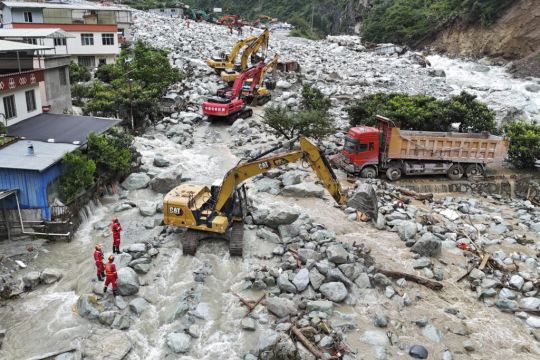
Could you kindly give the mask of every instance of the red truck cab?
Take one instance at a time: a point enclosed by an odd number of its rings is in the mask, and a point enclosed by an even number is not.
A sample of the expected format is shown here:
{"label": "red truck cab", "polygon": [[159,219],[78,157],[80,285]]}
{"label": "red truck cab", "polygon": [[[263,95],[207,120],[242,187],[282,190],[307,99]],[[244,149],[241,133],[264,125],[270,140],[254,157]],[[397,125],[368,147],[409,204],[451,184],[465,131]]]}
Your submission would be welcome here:
{"label": "red truck cab", "polygon": [[337,165],[342,168],[348,173],[360,175],[362,177],[373,178],[377,177],[379,160],[380,136],[381,133],[379,129],[367,126],[357,126],[349,129],[345,137],[344,147],[342,153],[331,159]]}

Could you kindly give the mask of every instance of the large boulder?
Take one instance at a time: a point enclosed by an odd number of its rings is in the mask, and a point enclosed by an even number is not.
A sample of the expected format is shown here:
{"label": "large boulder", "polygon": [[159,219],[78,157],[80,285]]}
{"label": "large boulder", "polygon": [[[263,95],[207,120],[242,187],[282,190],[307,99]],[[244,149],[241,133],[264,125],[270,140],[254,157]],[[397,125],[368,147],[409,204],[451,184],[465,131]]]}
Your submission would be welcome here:
{"label": "large boulder", "polygon": [[191,337],[183,333],[171,333],[167,335],[167,346],[175,353],[184,353],[188,352],[191,346]]}
{"label": "large boulder", "polygon": [[348,258],[348,254],[341,244],[337,243],[339,244],[334,244],[329,246],[326,251],[326,254],[329,261],[336,264],[341,264],[346,263]]}
{"label": "large boulder", "polygon": [[285,298],[275,297],[270,297],[266,299],[266,306],[268,310],[279,318],[282,318],[290,314],[294,314],[298,312],[298,309],[293,301]]}
{"label": "large boulder", "polygon": [[279,194],[280,190],[280,184],[279,180],[266,177],[263,178],[255,182],[255,189],[259,192],[267,192],[273,195],[275,195]]}
{"label": "large boulder", "polygon": [[416,223],[412,221],[403,221],[398,225],[396,226],[399,237],[404,241],[407,241],[414,238],[417,232],[418,228]]}
{"label": "large boulder", "polygon": [[258,206],[252,213],[253,220],[255,224],[264,225],[274,228],[278,227],[280,225],[285,225],[293,223],[299,216],[299,210],[285,205],[281,203],[272,203],[264,206]]}
{"label": "large boulder", "polygon": [[284,186],[296,185],[297,184],[301,183],[303,174],[303,172],[299,171],[289,171],[284,174],[282,178],[282,182]]}
{"label": "large boulder", "polygon": [[113,329],[96,329],[83,343],[81,349],[82,357],[86,360],[99,360],[103,359],[112,360],[121,360],[125,358],[132,348],[132,344],[130,338],[124,332]]}
{"label": "large boulder", "polygon": [[115,318],[118,314],[116,311],[104,311],[99,314],[99,322],[105,325],[112,326],[113,323]]}
{"label": "large boulder", "polygon": [[138,316],[139,316],[148,308],[149,304],[144,298],[134,298],[129,304],[129,308],[132,312]]}
{"label": "large boulder", "polygon": [[307,310],[310,311],[318,311],[326,313],[330,315],[332,314],[333,310],[333,302],[326,300],[320,300],[316,301],[308,301],[307,304]]}
{"label": "large boulder", "polygon": [[315,267],[310,270],[309,278],[312,286],[315,290],[318,290],[323,283],[325,279],[325,276],[320,273],[317,269],[316,267]]}
{"label": "large boulder", "polygon": [[161,167],[161,168],[170,166],[171,164],[172,163],[168,160],[164,158],[162,154],[156,154],[153,161],[153,165],[157,167]]}
{"label": "large boulder", "polygon": [[147,174],[143,173],[132,173],[127,177],[121,185],[122,185],[122,187],[128,190],[135,190],[145,188],[147,187],[150,181],[150,177]]}
{"label": "large boulder", "polygon": [[146,217],[155,215],[157,211],[156,205],[154,202],[150,202],[146,201],[139,204],[139,211],[141,215]]}
{"label": "large boulder", "polygon": [[27,289],[32,289],[38,286],[40,282],[40,272],[36,271],[31,271],[24,275],[22,279],[24,288]]}
{"label": "large boulder", "polygon": [[346,205],[353,208],[366,214],[372,218],[372,219],[377,220],[378,212],[378,201],[377,196],[374,189],[371,185],[366,183],[362,183],[350,197]]}
{"label": "large boulder", "polygon": [[311,182],[304,182],[299,184],[293,185],[289,185],[285,186],[281,192],[281,194],[285,196],[298,197],[316,197],[321,198],[324,194],[324,190],[322,187]]}
{"label": "large boulder", "polygon": [[420,240],[419,240],[412,246],[411,250],[421,256],[427,257],[431,257],[440,255],[441,251],[442,242],[436,238],[433,234],[429,233],[425,233]]}
{"label": "large boulder", "polygon": [[160,173],[156,176],[150,181],[150,187],[155,191],[159,193],[167,193],[176,186],[180,185],[182,178],[182,170],[178,167]]}
{"label": "large boulder", "polygon": [[98,318],[100,311],[100,305],[98,305],[96,296],[91,294],[82,294],[77,301],[76,306],[77,311],[80,316],[90,319],[94,319]]}
{"label": "large boulder", "polygon": [[267,330],[260,334],[260,335],[257,347],[259,352],[263,352],[272,349],[278,341],[279,339],[279,333],[273,330],[269,329],[267,329]]}
{"label": "large boulder", "polygon": [[288,275],[285,271],[278,276],[277,283],[278,288],[284,292],[292,293],[296,293],[297,290],[293,283],[289,281]]}
{"label": "large boulder", "polygon": [[45,284],[51,284],[55,282],[60,280],[63,276],[60,270],[51,268],[46,268],[41,272],[40,277],[41,282]]}
{"label": "large boulder", "polygon": [[130,262],[131,262],[133,257],[129,254],[125,252],[122,252],[122,253],[115,255],[114,263],[115,263],[117,270],[118,270],[124,267],[127,267]]}
{"label": "large boulder", "polygon": [[118,279],[117,283],[118,287],[118,291],[120,295],[127,296],[136,294],[138,291],[140,286],[139,281],[139,277],[133,269],[129,267],[125,267],[117,270],[118,275]]}
{"label": "large boulder", "polygon": [[348,296],[348,292],[344,284],[340,282],[328,282],[330,283],[325,283],[321,285],[319,289],[322,294],[329,300],[336,302],[340,302],[344,300]]}

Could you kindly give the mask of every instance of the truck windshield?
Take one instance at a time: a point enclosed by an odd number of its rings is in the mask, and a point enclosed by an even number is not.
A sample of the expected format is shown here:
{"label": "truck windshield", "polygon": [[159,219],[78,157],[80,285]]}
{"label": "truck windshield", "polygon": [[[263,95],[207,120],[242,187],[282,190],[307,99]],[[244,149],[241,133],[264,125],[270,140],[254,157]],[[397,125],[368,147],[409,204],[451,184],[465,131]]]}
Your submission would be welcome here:
{"label": "truck windshield", "polygon": [[356,147],[357,141],[347,136],[345,137],[344,150],[350,153],[354,153],[356,151]]}

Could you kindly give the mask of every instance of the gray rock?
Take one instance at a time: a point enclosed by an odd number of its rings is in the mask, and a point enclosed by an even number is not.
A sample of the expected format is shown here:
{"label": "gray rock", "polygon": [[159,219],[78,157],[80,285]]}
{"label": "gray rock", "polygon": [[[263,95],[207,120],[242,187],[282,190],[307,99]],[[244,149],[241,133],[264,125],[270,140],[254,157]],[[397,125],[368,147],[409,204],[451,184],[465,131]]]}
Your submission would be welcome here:
{"label": "gray rock", "polygon": [[139,189],[146,188],[150,182],[150,178],[147,174],[143,173],[132,173],[122,182],[121,186],[127,190],[135,190]]}
{"label": "gray rock", "polygon": [[378,217],[378,201],[377,196],[375,190],[371,184],[365,183],[361,183],[355,191],[353,195],[349,197],[347,204],[348,207],[351,207],[366,214],[376,221]]}
{"label": "gray rock", "polygon": [[327,273],[326,276],[326,280],[329,282],[338,281],[343,283],[348,287],[352,286],[353,283],[337,268],[330,268]]}
{"label": "gray rock", "polygon": [[360,338],[361,341],[376,347],[385,347],[390,344],[389,343],[389,339],[386,333],[387,332],[376,330],[368,330],[370,331],[365,331]]}
{"label": "gray rock", "polygon": [[439,343],[442,339],[442,333],[434,326],[430,324],[425,326],[422,330],[422,335],[429,340],[435,343]]}
{"label": "gray rock", "polygon": [[279,194],[281,190],[280,187],[281,184],[279,180],[266,177],[264,177],[255,182],[255,189],[259,192],[267,192],[271,194],[275,195]]}
{"label": "gray rock", "polygon": [[311,182],[304,182],[299,184],[293,185],[288,185],[283,188],[281,192],[282,195],[287,196],[298,197],[302,198],[307,197],[314,197],[321,198],[324,194],[324,190],[322,187]]}
{"label": "gray rock", "polygon": [[379,230],[384,230],[386,227],[386,221],[384,216],[383,215],[379,213],[377,219],[377,220],[375,223],[375,228]]}
{"label": "gray rock", "polygon": [[181,169],[179,167],[167,170],[160,173],[156,176],[150,181],[150,186],[155,192],[162,193],[166,193],[168,192],[181,183],[182,179],[182,174]]}
{"label": "gray rock", "polygon": [[502,223],[498,224],[491,223],[490,226],[489,231],[494,234],[501,235],[507,232],[508,230],[508,226]]}
{"label": "gray rock", "polygon": [[295,275],[293,279],[293,283],[295,286],[298,292],[301,292],[306,289],[309,284],[310,280],[310,272],[305,268],[301,268]]}
{"label": "gray rock", "polygon": [[470,272],[469,276],[468,274],[469,279],[476,280],[480,280],[484,278],[486,276],[484,272],[476,268],[475,268]]}
{"label": "gray rock", "polygon": [[187,330],[188,335],[189,335],[193,338],[199,338],[200,336],[200,330],[198,325],[193,324],[192,326],[191,324]]}
{"label": "gray rock", "polygon": [[22,277],[23,285],[25,289],[32,289],[38,286],[40,282],[40,272],[36,271],[31,271],[26,274]]}
{"label": "gray rock", "polygon": [[332,337],[327,335],[328,336],[325,336],[320,340],[318,344],[320,348],[330,348],[334,343],[334,341]]}
{"label": "gray rock", "polygon": [[115,311],[104,311],[100,313],[98,318],[100,323],[110,326],[113,324],[114,320],[118,313]]}
{"label": "gray rock", "polygon": [[348,254],[341,244],[334,244],[332,245],[331,245],[327,248],[326,253],[328,260],[336,264],[341,264],[346,263],[348,258]]}
{"label": "gray rock", "polygon": [[371,285],[371,283],[369,277],[366,273],[362,273],[355,279],[354,283],[361,289],[365,289],[373,287]]}
{"label": "gray rock", "polygon": [[249,317],[246,317],[241,320],[241,328],[245,330],[254,331],[256,330],[256,324],[255,320]]}
{"label": "gray rock", "polygon": [[151,267],[149,264],[140,263],[133,266],[133,268],[137,273],[141,273],[144,274],[148,273]]}
{"label": "gray rock", "polygon": [[414,262],[413,267],[415,269],[420,269],[428,267],[432,265],[431,259],[423,257],[418,259]]}
{"label": "gray rock", "polygon": [[157,211],[156,208],[156,204],[152,202],[144,202],[140,204],[139,205],[139,211],[141,215],[147,217],[155,215]]}
{"label": "gray rock", "polygon": [[531,316],[527,318],[526,323],[529,326],[533,328],[540,328],[540,317],[536,316]]}
{"label": "gray rock", "polygon": [[302,248],[298,250],[298,255],[301,260],[305,263],[309,260],[312,260],[317,261],[321,259],[321,254],[318,252],[314,250],[305,248]]}
{"label": "gray rock", "polygon": [[167,346],[175,353],[184,353],[188,352],[191,346],[191,337],[183,333],[169,333],[166,338]]}
{"label": "gray rock", "polygon": [[532,83],[531,84],[527,84],[525,87],[526,90],[530,92],[537,93],[535,92],[540,92],[540,85]]}
{"label": "gray rock", "polygon": [[496,306],[501,309],[510,310],[514,310],[518,308],[518,304],[516,301],[505,299],[501,299],[499,298],[495,303]]}
{"label": "gray rock", "polygon": [[252,213],[253,220],[255,224],[266,225],[275,228],[280,225],[285,225],[293,223],[298,217],[299,213],[297,209],[274,203],[275,204],[269,204],[264,207],[262,206],[257,207]]}
{"label": "gray rock", "polygon": [[297,290],[293,283],[290,282],[287,273],[283,272],[279,276],[277,280],[277,285],[279,289],[285,292],[292,293],[296,293]]}
{"label": "gray rock", "polygon": [[126,302],[122,296],[119,295],[115,297],[115,306],[119,308],[121,310],[123,310],[128,307],[128,303]]}
{"label": "gray rock", "polygon": [[520,300],[521,307],[525,309],[535,310],[540,308],[540,298],[534,297],[525,297]]}
{"label": "gray rock", "polygon": [[298,312],[298,310],[294,302],[288,299],[279,297],[270,297],[266,299],[266,306],[269,312],[275,315],[279,318],[282,318],[290,314],[294,314]]}
{"label": "gray rock", "polygon": [[259,352],[263,352],[269,350],[274,347],[274,345],[278,342],[279,338],[279,333],[273,330],[268,329],[264,331],[264,332],[260,334],[257,347]]}
{"label": "gray rock", "polygon": [[118,278],[117,285],[119,294],[125,296],[133,295],[137,293],[139,289],[140,285],[139,283],[139,279],[136,273],[131,267],[125,267],[117,270]]}
{"label": "gray rock", "polygon": [[309,274],[309,278],[311,285],[313,289],[318,290],[324,281],[326,276],[322,275],[315,267],[310,270]]}
{"label": "gray rock", "polygon": [[451,352],[450,351],[446,349],[445,351],[444,349],[441,359],[444,360],[453,360],[453,356]]}
{"label": "gray rock", "polygon": [[131,255],[125,252],[122,252],[122,253],[115,255],[114,263],[116,266],[117,270],[122,269],[120,268],[126,267],[130,264],[133,258]]}
{"label": "gray rock", "polygon": [[378,327],[386,327],[388,324],[388,319],[387,315],[380,313],[379,313],[375,315],[374,321],[374,325]]}
{"label": "gray rock", "polygon": [[412,221],[402,221],[398,226],[397,224],[397,229],[399,237],[404,241],[406,241],[414,238],[416,234],[418,229],[416,223]]}
{"label": "gray rock", "polygon": [[289,82],[285,80],[278,80],[276,84],[276,87],[280,89],[284,89],[284,90],[288,89],[292,87],[292,84]]}
{"label": "gray rock", "polygon": [[257,237],[274,244],[280,244],[281,240],[277,234],[273,232],[266,228],[262,227],[262,228],[257,229],[256,233]]}
{"label": "gray rock", "polygon": [[78,299],[76,304],[76,308],[78,313],[81,317],[87,318],[91,320],[98,318],[99,314],[97,299],[95,295],[89,294],[82,294]]}
{"label": "gray rock", "polygon": [[302,178],[303,172],[299,171],[290,171],[283,174],[282,181],[283,185],[286,186],[294,185],[299,184],[302,180]]}
{"label": "gray rock", "polygon": [[335,240],[335,235],[334,233],[330,231],[325,229],[321,229],[314,232],[310,235],[310,239],[318,243],[322,243],[331,241]]}
{"label": "gray rock", "polygon": [[441,252],[441,241],[435,238],[435,236],[430,233],[424,234],[420,240],[419,240],[412,246],[411,251],[412,251],[422,256],[429,257],[438,256]]}
{"label": "gray rock", "polygon": [[54,360],[79,360],[79,357],[77,353],[73,352],[68,352],[61,354],[54,357]]}
{"label": "gray rock", "polygon": [[132,349],[132,344],[130,338],[124,332],[113,329],[97,329],[92,332],[90,336],[83,341],[81,352],[84,359],[103,359],[103,355],[106,354],[107,360],[123,360]]}
{"label": "gray rock", "polygon": [[128,329],[131,325],[131,318],[127,315],[121,314],[117,314],[115,318],[114,319],[112,326],[115,329],[124,330]]}
{"label": "gray rock", "polygon": [[159,154],[156,154],[153,161],[153,165],[160,168],[167,167],[171,165],[171,162],[164,158],[163,155]]}
{"label": "gray rock", "polygon": [[507,288],[502,288],[500,292],[499,293],[499,298],[504,299],[514,300],[517,298],[517,294],[513,291]]}
{"label": "gray rock", "polygon": [[149,303],[143,298],[136,298],[129,302],[129,308],[132,312],[138,316],[139,316],[149,307]]}
{"label": "gray rock", "polygon": [[321,285],[319,289],[322,294],[328,299],[335,302],[340,302],[344,300],[347,296],[348,292],[344,284],[340,282],[332,282],[326,283]]}
{"label": "gray rock", "polygon": [[316,301],[308,301],[307,304],[307,311],[312,311],[323,312],[329,315],[333,314],[333,303],[332,301],[324,300],[318,300]]}
{"label": "gray rock", "polygon": [[40,277],[41,282],[45,283],[46,284],[51,284],[55,282],[60,280],[63,276],[60,270],[51,268],[46,268],[41,272]]}
{"label": "gray rock", "polygon": [[428,72],[429,76],[434,77],[446,77],[446,74],[444,70],[440,69],[429,69]]}
{"label": "gray rock", "polygon": [[514,288],[520,291],[523,286],[525,281],[521,276],[517,275],[513,275],[510,279],[509,281],[509,285]]}
{"label": "gray rock", "polygon": [[471,352],[475,351],[477,346],[476,345],[472,340],[471,340],[468,339],[463,342],[463,346],[466,351]]}
{"label": "gray rock", "polygon": [[123,250],[130,253],[145,252],[146,252],[146,244],[142,243],[135,243],[128,246],[128,247]]}

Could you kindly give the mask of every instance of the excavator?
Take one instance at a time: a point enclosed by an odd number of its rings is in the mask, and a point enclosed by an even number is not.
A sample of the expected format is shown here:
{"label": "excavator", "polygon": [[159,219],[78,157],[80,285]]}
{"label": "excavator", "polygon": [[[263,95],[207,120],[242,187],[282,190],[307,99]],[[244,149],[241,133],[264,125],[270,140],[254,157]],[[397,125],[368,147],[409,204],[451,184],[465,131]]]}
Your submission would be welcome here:
{"label": "excavator", "polygon": [[254,41],[257,40],[258,36],[254,35],[241,40],[237,41],[234,45],[230,53],[231,54],[227,54],[223,53],[218,57],[207,60],[207,64],[217,72],[218,76],[224,69],[230,69],[234,68],[237,56],[241,49],[248,45]]}
{"label": "excavator", "polygon": [[[271,95],[269,90],[274,90],[276,86],[276,83],[274,79],[270,80],[265,78],[268,71],[272,71],[272,74],[275,75],[275,73],[279,57],[276,53],[273,58],[265,64],[262,70],[261,76],[259,78],[259,82],[252,91],[254,94],[254,100],[257,100],[251,105],[263,105],[271,99]],[[251,93],[250,90],[252,86],[253,79],[248,79],[244,82],[242,94],[244,97],[248,97]]]}
{"label": "excavator", "polygon": [[230,256],[243,256],[243,220],[247,212],[247,200],[246,191],[242,183],[248,179],[286,164],[303,161],[309,164],[325,187],[339,205],[347,203],[347,196],[343,190],[327,159],[314,143],[305,137],[299,136],[299,143],[300,149],[273,155],[268,155],[289,144],[281,144],[245,162],[239,164],[227,172],[220,184],[215,184],[210,187],[202,185],[188,184],[181,184],[170,191],[164,198],[164,224],[186,229],[183,239],[183,254],[188,255],[195,255],[199,240],[207,238],[220,238],[228,241]]}
{"label": "excavator", "polygon": [[[267,29],[262,32],[257,39],[248,44],[248,45],[242,53],[240,66],[236,66],[232,68],[228,68],[224,69],[221,73],[221,78],[226,82],[230,84],[237,78],[241,70],[242,71],[248,68],[248,61],[250,58],[252,63],[256,63],[264,59],[265,53],[268,48],[269,36],[269,30]],[[262,47],[263,51],[263,56],[258,56],[257,53]]]}
{"label": "excavator", "polygon": [[[254,104],[262,104],[270,100],[270,95],[267,89],[257,89],[262,75],[265,64],[262,62],[241,73],[236,79],[232,87],[227,87],[219,89],[216,96],[210,98],[202,104],[203,114],[208,116],[208,120],[225,120],[232,124],[238,118],[249,118],[253,113],[252,109],[247,108],[247,105]],[[251,79],[250,83],[246,85],[247,79]]]}

